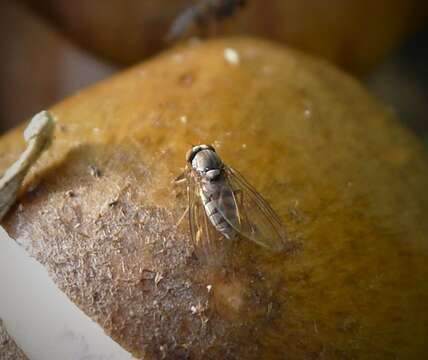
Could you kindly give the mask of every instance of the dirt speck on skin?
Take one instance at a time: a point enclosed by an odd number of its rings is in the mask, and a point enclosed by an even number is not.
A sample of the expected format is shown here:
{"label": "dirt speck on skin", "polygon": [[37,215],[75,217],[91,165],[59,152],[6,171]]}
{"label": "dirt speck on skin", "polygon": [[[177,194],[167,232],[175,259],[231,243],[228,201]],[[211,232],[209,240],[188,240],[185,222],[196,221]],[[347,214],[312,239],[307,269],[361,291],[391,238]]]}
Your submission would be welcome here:
{"label": "dirt speck on skin", "polygon": [[195,79],[195,77],[193,74],[189,73],[184,73],[186,74],[183,74],[179,77],[178,82],[181,86],[186,87],[190,87],[193,83]]}
{"label": "dirt speck on skin", "polygon": [[0,320],[0,360],[29,360],[26,356],[9,335],[1,319]]}

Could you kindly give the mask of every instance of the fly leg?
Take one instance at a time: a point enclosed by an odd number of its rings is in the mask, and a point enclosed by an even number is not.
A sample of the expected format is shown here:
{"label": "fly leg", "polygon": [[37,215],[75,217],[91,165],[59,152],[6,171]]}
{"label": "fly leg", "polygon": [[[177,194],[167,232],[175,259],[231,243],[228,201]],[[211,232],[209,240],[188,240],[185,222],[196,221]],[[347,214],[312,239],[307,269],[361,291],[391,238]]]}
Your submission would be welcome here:
{"label": "fly leg", "polygon": [[[187,183],[187,176],[186,171],[179,175],[179,176],[172,180],[172,184],[174,188],[175,191],[176,189],[175,187],[178,185],[182,185],[185,183]],[[176,195],[180,195],[181,194],[181,190],[178,190],[178,194]],[[186,190],[189,191],[189,189]]]}
{"label": "fly leg", "polygon": [[[181,185],[186,182],[187,182],[186,172],[184,172],[182,173],[172,181],[173,185]],[[184,212],[176,224],[176,227],[178,227],[189,212],[189,206],[187,206]],[[189,188],[187,186],[187,192],[189,192]]]}
{"label": "fly leg", "polygon": [[181,223],[183,220],[187,215],[189,211],[189,206],[187,206],[184,212],[176,224],[176,227],[178,227]]}
{"label": "fly leg", "polygon": [[173,179],[172,183],[176,185],[182,184],[183,183],[187,181],[186,174],[186,172],[184,172],[182,173],[174,179]]}

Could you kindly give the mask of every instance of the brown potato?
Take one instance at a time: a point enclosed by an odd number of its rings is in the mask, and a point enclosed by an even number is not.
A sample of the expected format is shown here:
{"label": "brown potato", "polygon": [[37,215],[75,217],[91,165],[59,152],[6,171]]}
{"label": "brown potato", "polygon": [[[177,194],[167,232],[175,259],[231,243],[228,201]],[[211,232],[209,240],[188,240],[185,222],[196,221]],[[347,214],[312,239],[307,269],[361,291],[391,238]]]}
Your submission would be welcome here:
{"label": "brown potato", "polygon": [[[418,25],[427,19],[428,10],[424,1],[418,0],[383,0],[379,1],[361,0],[344,1],[340,0],[248,0],[247,7],[234,18],[216,26],[207,25],[204,30],[211,29],[211,34],[248,34],[269,38],[322,56],[355,73],[364,73],[380,61],[392,50]],[[163,40],[175,17],[194,2],[187,0],[106,0],[101,2],[82,0],[74,1],[60,0],[27,0],[33,7],[46,15],[70,36],[85,47],[108,59],[125,64],[133,63],[164,48],[166,44]],[[193,31],[193,35],[207,33]]]}
{"label": "brown potato", "polygon": [[[123,347],[144,358],[273,359],[343,358],[420,359],[427,353],[428,321],[428,265],[427,224],[428,198],[428,159],[422,145],[354,80],[321,61],[269,43],[246,38],[219,40],[177,49],[90,88],[50,109],[58,120],[56,138],[48,151],[35,166],[17,203],[3,223],[7,231],[49,270],[56,283],[81,309],[99,323]],[[235,243],[230,273],[215,272],[195,257],[187,222],[177,224],[186,207],[185,189],[171,183],[185,165],[185,154],[191,144],[212,143],[226,163],[238,169],[271,203],[285,223],[289,236],[286,252],[276,254],[243,239]],[[5,169],[24,147],[18,129],[2,138],[0,147],[0,170]],[[226,47],[237,53],[239,62],[233,64],[224,57]]]}

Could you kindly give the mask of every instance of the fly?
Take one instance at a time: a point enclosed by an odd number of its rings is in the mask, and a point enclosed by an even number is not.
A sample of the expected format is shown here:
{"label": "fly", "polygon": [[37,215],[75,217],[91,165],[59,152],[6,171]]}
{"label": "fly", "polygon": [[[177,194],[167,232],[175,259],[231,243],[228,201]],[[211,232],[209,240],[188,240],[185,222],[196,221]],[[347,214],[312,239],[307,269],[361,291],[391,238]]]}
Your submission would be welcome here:
{"label": "fly", "polygon": [[279,217],[263,197],[234,169],[224,164],[213,147],[209,145],[197,145],[188,151],[186,157],[187,166],[185,171],[176,181],[187,180],[188,206],[188,213],[192,240],[205,258],[209,260],[223,252],[227,244],[239,236],[250,240],[265,248],[275,251],[283,250],[286,239],[286,232]]}
{"label": "fly", "polygon": [[233,16],[238,9],[245,6],[247,0],[199,0],[199,1],[183,10],[176,18],[173,22],[166,37],[167,42],[179,39],[193,24],[203,24],[208,22],[209,20],[220,21],[226,18]]}

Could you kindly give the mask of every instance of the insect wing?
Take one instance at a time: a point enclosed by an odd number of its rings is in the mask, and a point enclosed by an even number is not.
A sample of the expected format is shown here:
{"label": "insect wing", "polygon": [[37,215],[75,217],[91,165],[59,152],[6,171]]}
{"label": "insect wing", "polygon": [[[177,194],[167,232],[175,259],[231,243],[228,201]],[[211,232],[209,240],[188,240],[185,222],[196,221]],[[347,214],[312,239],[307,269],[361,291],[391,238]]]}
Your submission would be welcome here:
{"label": "insect wing", "polygon": [[[286,239],[286,232],[282,223],[278,216],[264,198],[235,170],[225,166],[226,178],[225,185],[220,193],[219,206],[219,210],[229,224],[239,233],[243,236],[262,246],[275,251],[279,251],[283,250]],[[231,198],[235,205],[231,207]]]}
{"label": "insect wing", "polygon": [[201,262],[212,267],[223,267],[227,265],[229,240],[228,242],[214,227],[211,223],[206,213],[200,194],[201,189],[197,180],[189,170],[188,179],[189,215],[189,221],[192,241],[195,247],[195,251],[198,258]]}
{"label": "insect wing", "polygon": [[166,41],[174,41],[180,39],[193,25],[206,23],[210,20],[221,20],[229,17],[235,14],[239,7],[244,7],[246,0],[220,0],[215,1],[211,0],[200,0],[186,8],[176,16],[171,25],[167,35],[165,38]]}
{"label": "insect wing", "polygon": [[194,7],[189,7],[182,12],[176,17],[171,25],[167,35],[166,34],[165,40],[170,42],[171,41],[178,40],[194,22],[198,14]]}

